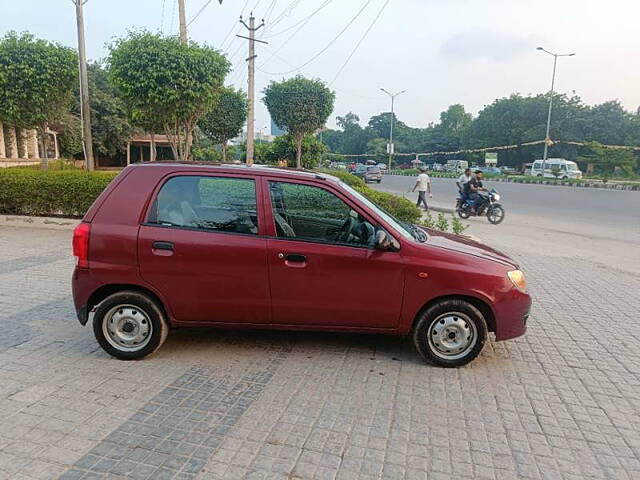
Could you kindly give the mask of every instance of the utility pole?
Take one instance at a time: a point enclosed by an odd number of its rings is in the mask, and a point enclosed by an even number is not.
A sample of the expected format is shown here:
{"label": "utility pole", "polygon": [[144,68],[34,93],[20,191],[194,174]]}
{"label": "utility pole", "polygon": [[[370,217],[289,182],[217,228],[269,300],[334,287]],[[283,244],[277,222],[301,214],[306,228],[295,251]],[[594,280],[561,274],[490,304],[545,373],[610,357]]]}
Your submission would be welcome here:
{"label": "utility pole", "polygon": [[87,170],[92,171],[95,169],[95,165],[92,147],[91,118],[88,84],[86,53],[84,30],[84,23],[83,6],[89,0],[73,0],[76,7],[77,26],[79,61],[80,85],[81,114],[82,120],[83,132],[82,136],[86,166]]}
{"label": "utility pole", "polygon": [[388,151],[389,155],[388,164],[389,162],[388,168],[390,173],[391,169],[392,158],[394,154],[393,134],[394,118],[394,109],[395,97],[401,94],[406,92],[406,90],[401,91],[394,94],[389,92],[383,88],[380,88],[380,90],[387,94],[391,99],[391,109],[390,130]]}
{"label": "utility pole", "polygon": [[255,53],[255,41],[265,44],[269,43],[264,41],[255,39],[255,32],[265,25],[264,19],[258,27],[255,27],[255,18],[251,11],[248,26],[241,16],[240,21],[247,29],[249,33],[249,37],[238,35],[236,36],[249,40],[249,57],[247,58],[248,64],[248,108],[247,129],[246,152],[246,161],[247,165],[252,165],[254,158],[254,138],[255,134],[254,129],[254,115],[255,94],[254,90],[255,86],[255,59],[257,56]]}
{"label": "utility pole", "polygon": [[184,43],[188,43],[187,34],[186,15],[185,4],[185,0],[178,0],[179,10],[179,22],[180,40]]}
{"label": "utility pole", "polygon": [[537,47],[537,49],[553,56],[554,60],[552,77],[548,112],[546,128],[546,133],[545,137],[543,158],[542,167],[542,174],[544,178],[545,173],[546,165],[548,157],[548,148],[551,143],[550,134],[550,125],[553,102],[554,88],[557,61],[558,57],[563,57],[574,56],[576,53],[564,54],[558,54],[548,51],[542,47]]}

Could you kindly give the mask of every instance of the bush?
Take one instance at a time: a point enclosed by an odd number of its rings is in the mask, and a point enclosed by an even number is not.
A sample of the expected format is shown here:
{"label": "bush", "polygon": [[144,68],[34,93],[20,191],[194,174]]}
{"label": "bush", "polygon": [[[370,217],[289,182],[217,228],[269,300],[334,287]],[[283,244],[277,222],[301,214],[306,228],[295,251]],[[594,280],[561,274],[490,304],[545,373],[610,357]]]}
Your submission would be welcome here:
{"label": "bush", "polygon": [[117,174],[116,172],[88,172],[70,169],[45,171],[21,168],[0,169],[0,213],[7,214],[42,216],[57,216],[82,217],[97,197],[106,187]]}
{"label": "bush", "polygon": [[323,172],[336,177],[359,192],[381,208],[391,214],[398,219],[412,223],[416,223],[421,217],[421,212],[412,202],[404,198],[388,193],[375,190],[367,186],[363,180],[356,176],[346,172],[337,170],[320,170]]}

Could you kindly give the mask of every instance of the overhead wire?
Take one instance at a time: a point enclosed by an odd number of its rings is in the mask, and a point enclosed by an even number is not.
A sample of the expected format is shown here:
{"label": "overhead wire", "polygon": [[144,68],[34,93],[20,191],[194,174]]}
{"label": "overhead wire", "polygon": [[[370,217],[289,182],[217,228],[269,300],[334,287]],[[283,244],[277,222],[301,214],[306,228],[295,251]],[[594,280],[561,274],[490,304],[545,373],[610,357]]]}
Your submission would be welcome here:
{"label": "overhead wire", "polygon": [[265,73],[272,75],[285,75],[301,69],[311,63],[319,57],[331,47],[346,31],[357,19],[364,11],[371,2],[373,0],[366,0],[365,2],[358,12],[351,19],[343,29],[323,48],[306,62],[294,69],[283,72],[268,72],[261,70],[264,74]]}
{"label": "overhead wire", "polygon": [[164,25],[165,10],[165,6],[166,0],[163,0],[162,4],[161,13],[160,32],[163,33]]}
{"label": "overhead wire", "polygon": [[169,34],[172,34],[173,32],[173,28],[175,21],[176,8],[177,0],[173,0],[173,4],[171,21],[169,30]]}
{"label": "overhead wire", "polygon": [[288,44],[288,43],[316,14],[333,1],[334,0],[325,0],[305,21],[299,28],[294,31],[294,33],[289,36],[285,42],[278,47],[271,55],[267,60],[260,65],[261,69],[267,63]]}
{"label": "overhead wire", "polygon": [[368,35],[381,16],[384,11],[390,2],[390,0],[386,0],[382,7],[374,19],[349,55],[346,60],[340,68],[329,85],[332,85],[337,79],[349,62]]}

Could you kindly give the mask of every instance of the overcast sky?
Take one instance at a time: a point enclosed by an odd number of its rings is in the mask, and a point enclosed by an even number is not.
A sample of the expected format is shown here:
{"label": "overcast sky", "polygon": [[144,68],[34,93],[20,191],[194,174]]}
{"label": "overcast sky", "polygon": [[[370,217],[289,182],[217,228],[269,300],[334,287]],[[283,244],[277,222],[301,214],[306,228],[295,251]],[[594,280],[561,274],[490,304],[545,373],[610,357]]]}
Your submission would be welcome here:
{"label": "overcast sky", "polygon": [[[261,91],[269,81],[291,76],[297,72],[282,74],[303,65],[322,50],[357,16],[344,33],[319,57],[301,69],[300,73],[330,82],[337,95],[335,109],[327,125],[335,125],[335,116],[351,111],[358,114],[364,124],[370,116],[389,109],[389,99],[379,89],[383,87],[391,91],[408,90],[396,100],[396,114],[410,126],[424,126],[437,120],[441,111],[451,104],[461,103],[474,114],[495,99],[512,93],[535,94],[549,90],[553,58],[534,49],[538,44],[557,52],[576,52],[576,57],[559,59],[556,87],[560,92],[577,94],[590,104],[618,98],[627,109],[635,111],[640,105],[640,0],[224,0],[222,5],[213,0],[189,26],[190,38],[224,50],[232,61],[234,70],[226,81],[246,89],[246,70],[247,42],[234,36],[245,29],[238,24],[238,16],[253,9],[258,19],[264,17],[268,24],[258,34],[270,44],[258,46],[256,98],[261,99]],[[85,6],[87,47],[89,59],[97,60],[107,56],[107,42],[131,29],[142,28],[169,33],[178,32],[177,0],[89,0]],[[3,1],[0,13],[0,35],[10,30],[29,31],[40,37],[76,47],[75,10],[71,0],[22,0],[14,2]],[[188,22],[209,0],[186,0]],[[258,102],[255,129],[270,125],[266,108]],[[335,76],[380,11],[379,19],[340,74]]]}

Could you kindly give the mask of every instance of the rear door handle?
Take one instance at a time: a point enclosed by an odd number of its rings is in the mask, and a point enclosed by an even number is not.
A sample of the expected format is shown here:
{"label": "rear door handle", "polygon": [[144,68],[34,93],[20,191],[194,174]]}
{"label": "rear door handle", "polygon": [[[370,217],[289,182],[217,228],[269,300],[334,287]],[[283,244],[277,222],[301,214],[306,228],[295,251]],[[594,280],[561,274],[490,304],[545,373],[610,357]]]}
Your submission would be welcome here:
{"label": "rear door handle", "polygon": [[171,242],[161,241],[157,241],[153,243],[153,249],[156,250],[160,250],[173,251],[174,249],[174,244]]}

